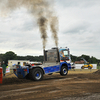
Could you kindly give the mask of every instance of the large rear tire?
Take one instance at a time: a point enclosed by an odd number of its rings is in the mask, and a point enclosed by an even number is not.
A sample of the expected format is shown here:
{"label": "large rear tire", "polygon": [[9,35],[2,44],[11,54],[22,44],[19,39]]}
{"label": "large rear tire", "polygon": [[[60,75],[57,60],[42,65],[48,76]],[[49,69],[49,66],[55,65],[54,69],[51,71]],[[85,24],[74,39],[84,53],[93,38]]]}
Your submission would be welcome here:
{"label": "large rear tire", "polygon": [[30,73],[30,77],[32,80],[39,81],[43,79],[43,71],[39,68],[34,68],[36,69],[32,69]]}
{"label": "large rear tire", "polygon": [[90,66],[88,66],[88,69],[92,69],[92,67]]}
{"label": "large rear tire", "polygon": [[29,74],[27,74],[25,78],[28,79],[30,79]]}
{"label": "large rear tire", "polygon": [[62,66],[61,69],[60,73],[62,76],[66,76],[68,72],[68,70],[66,66]]}

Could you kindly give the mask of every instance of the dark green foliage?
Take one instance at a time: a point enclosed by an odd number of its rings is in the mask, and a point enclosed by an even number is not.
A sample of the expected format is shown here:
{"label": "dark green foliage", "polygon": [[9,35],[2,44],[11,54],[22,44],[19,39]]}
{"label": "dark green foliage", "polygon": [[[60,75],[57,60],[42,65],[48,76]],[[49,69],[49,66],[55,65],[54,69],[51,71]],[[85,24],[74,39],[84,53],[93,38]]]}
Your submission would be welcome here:
{"label": "dark green foliage", "polygon": [[2,64],[3,60],[3,54],[0,54],[0,61]]}
{"label": "dark green foliage", "polygon": [[25,56],[17,56],[17,60],[27,60],[34,61],[43,62],[43,56],[32,56],[29,55]]}
{"label": "dark green foliage", "polygon": [[16,59],[17,56],[14,52],[10,51],[8,52],[7,52],[4,54],[2,60],[3,58],[3,62],[4,60],[7,65],[8,60],[10,60],[14,59],[12,60]]}
{"label": "dark green foliage", "polygon": [[40,56],[29,56],[31,55],[23,56],[17,56],[17,54],[13,53],[15,52],[10,51],[8,52],[7,52],[4,54],[0,54],[0,62],[6,61],[5,62],[7,65],[9,59],[10,60],[27,60],[34,61],[43,62],[43,58],[44,59],[42,55]]}

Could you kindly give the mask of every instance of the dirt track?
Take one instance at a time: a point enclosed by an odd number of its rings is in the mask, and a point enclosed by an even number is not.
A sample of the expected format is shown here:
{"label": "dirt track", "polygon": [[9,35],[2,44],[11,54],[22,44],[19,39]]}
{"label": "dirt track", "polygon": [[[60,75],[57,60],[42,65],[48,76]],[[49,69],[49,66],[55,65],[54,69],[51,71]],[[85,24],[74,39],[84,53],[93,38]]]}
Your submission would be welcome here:
{"label": "dirt track", "polygon": [[15,77],[7,78],[6,77],[3,79],[3,83],[4,84],[0,85],[0,100],[33,100],[31,99],[38,100],[77,100],[99,100],[100,98],[100,71],[98,71],[98,72],[86,74],[68,74],[68,75],[64,77],[65,76],[60,76],[59,74],[49,75],[44,76],[44,78],[43,80],[38,82],[24,79],[18,79],[18,78],[14,76]]}

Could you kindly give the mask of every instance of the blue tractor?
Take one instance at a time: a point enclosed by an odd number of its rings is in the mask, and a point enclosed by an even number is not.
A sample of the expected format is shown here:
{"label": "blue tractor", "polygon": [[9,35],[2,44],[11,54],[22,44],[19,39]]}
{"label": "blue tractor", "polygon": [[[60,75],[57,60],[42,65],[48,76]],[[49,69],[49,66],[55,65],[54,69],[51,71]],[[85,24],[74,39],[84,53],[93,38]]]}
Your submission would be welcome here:
{"label": "blue tractor", "polygon": [[68,70],[71,69],[71,63],[70,65],[71,61],[69,48],[65,47],[67,48],[53,48],[48,50],[44,50],[44,60],[43,64],[39,63],[34,63],[33,65],[27,64],[24,66],[19,65],[21,64],[16,65],[16,67],[17,68],[13,69],[15,75],[19,78],[29,78],[33,80],[38,81],[43,79],[43,75],[45,74],[52,75],[50,74],[57,72],[55,73],[59,73],[63,76],[66,76],[68,74]]}

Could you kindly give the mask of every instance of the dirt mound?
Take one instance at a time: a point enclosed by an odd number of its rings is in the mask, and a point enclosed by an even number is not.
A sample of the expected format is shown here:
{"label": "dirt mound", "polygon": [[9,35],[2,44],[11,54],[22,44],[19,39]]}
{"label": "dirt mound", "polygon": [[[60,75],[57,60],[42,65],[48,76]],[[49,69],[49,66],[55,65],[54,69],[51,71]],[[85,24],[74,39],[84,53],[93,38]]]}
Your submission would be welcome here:
{"label": "dirt mound", "polygon": [[11,78],[4,78],[3,80],[3,84],[2,85],[17,84],[23,83],[32,82],[31,80],[23,79],[18,79],[17,77],[13,77]]}
{"label": "dirt mound", "polygon": [[95,72],[92,73],[94,74],[100,74],[100,69]]}

